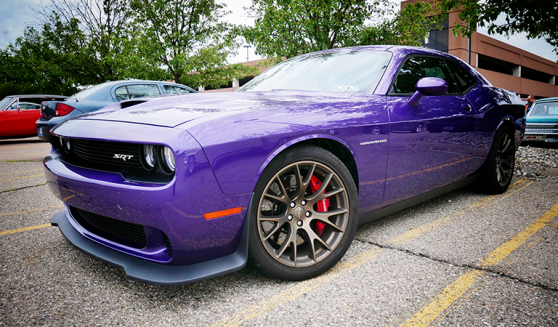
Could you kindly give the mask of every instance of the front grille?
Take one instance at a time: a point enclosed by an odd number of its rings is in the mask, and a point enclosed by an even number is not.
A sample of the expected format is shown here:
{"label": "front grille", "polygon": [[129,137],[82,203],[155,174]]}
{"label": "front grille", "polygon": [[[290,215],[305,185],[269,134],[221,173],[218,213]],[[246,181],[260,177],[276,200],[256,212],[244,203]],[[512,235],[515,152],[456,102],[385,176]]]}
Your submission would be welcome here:
{"label": "front grille", "polygon": [[[80,159],[94,164],[125,167],[135,169],[143,168],[141,161],[140,144],[112,142],[71,139],[71,152]],[[125,159],[115,157],[115,155],[123,156]]]}
{"label": "front grille", "polygon": [[93,233],[113,241],[137,248],[144,248],[146,245],[146,237],[143,226],[136,224],[118,220],[93,213],[73,207],[70,208],[73,216],[81,226]]}
{"label": "front grille", "polygon": [[[146,236],[142,225],[136,224],[115,219],[104,216],[73,207],[69,207],[72,215],[79,224],[90,232],[117,243],[140,249],[146,247],[147,243]],[[161,232],[164,245],[170,250],[172,250],[170,241],[165,233]]]}
{"label": "front grille", "polygon": [[539,133],[558,133],[558,124],[530,124],[528,123],[526,127],[526,132]]}

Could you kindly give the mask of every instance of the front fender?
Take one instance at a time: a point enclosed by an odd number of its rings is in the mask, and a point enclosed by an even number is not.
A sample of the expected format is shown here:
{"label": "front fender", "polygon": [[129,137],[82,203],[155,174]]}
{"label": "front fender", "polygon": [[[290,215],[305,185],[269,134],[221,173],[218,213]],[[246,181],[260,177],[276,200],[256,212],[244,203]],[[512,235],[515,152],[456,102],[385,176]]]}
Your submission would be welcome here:
{"label": "front fender", "polygon": [[280,146],[269,155],[263,162],[254,178],[254,186],[265,169],[274,158],[282,152],[286,150],[291,147],[306,141],[312,140],[323,139],[328,139],[337,142],[341,144],[348,149],[355,159],[356,155],[352,148],[348,143],[341,139],[330,134],[319,133],[317,134],[313,134],[301,136],[293,139],[286,142]]}

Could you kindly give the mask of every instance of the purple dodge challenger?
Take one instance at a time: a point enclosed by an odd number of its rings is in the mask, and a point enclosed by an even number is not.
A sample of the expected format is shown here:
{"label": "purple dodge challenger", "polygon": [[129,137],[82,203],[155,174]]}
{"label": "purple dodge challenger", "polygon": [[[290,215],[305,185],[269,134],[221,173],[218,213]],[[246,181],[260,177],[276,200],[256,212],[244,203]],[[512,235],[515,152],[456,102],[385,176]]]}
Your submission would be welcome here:
{"label": "purple dodge challenger", "polygon": [[459,59],[441,52],[416,47],[367,46],[330,50],[298,56],[272,67],[234,93],[204,94],[148,99],[135,99],[112,105],[101,111],[65,121],[51,131],[53,151],[43,162],[50,190],[65,203],[65,209],[52,217],[52,225],[58,226],[65,237],[79,249],[106,262],[121,267],[130,278],[154,284],[171,285],[194,282],[232,272],[244,267],[249,257],[264,272],[277,278],[292,280],[312,278],[328,270],[344,255],[351,243],[357,226],[474,182],[482,192],[501,193],[507,189],[512,178],[515,154],[525,130],[524,105],[514,93],[494,87],[476,71]]}

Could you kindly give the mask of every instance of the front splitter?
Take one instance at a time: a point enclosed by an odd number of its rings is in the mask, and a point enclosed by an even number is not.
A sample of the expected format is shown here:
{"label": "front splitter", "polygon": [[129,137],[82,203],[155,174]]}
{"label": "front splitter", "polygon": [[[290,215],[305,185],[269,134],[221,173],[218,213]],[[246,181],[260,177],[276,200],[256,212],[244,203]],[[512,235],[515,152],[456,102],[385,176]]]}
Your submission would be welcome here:
{"label": "front splitter", "polygon": [[151,284],[169,286],[193,283],[226,274],[242,269],[246,265],[248,250],[248,233],[249,219],[250,215],[248,210],[241,239],[237,250],[232,254],[219,258],[199,263],[182,266],[174,266],[159,264],[135,257],[116,251],[94,242],[84,237],[73,228],[64,211],[58,213],[53,216],[51,220],[51,225],[58,227],[69,242],[82,251],[105,262],[123,269],[129,278]]}

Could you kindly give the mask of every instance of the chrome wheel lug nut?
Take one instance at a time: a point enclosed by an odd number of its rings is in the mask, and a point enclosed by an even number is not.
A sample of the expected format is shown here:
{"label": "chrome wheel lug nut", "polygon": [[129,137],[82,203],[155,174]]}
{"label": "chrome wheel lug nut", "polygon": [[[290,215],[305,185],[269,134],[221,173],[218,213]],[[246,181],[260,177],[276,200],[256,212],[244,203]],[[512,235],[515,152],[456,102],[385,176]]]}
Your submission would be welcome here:
{"label": "chrome wheel lug nut", "polygon": [[292,221],[293,219],[293,215],[289,214],[287,218],[288,218],[289,221]]}
{"label": "chrome wheel lug nut", "polygon": [[297,224],[300,228],[303,224],[303,223],[300,219],[298,222],[297,220]]}
{"label": "chrome wheel lug nut", "polygon": [[293,202],[291,202],[290,205],[291,208],[294,208],[296,204]]}
{"label": "chrome wheel lug nut", "polygon": [[310,217],[311,216],[311,212],[309,211],[308,210],[305,214],[306,217]]}
{"label": "chrome wheel lug nut", "polygon": [[301,203],[302,206],[304,206],[308,203],[304,200],[302,200]]}

